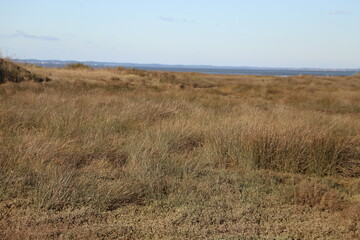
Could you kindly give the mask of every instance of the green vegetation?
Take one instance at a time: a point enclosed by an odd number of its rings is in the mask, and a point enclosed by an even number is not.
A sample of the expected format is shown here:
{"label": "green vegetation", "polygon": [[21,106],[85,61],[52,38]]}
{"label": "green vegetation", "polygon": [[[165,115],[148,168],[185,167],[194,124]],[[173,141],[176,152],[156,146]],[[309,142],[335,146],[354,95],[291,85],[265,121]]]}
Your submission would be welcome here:
{"label": "green vegetation", "polygon": [[51,77],[54,81],[39,84],[34,82],[8,83],[0,85],[0,238],[5,239],[202,239],[357,239],[360,235],[360,78],[356,76],[346,77],[329,77],[299,76],[286,78],[265,76],[227,76],[186,73],[153,72],[122,68],[110,69],[94,69],[90,72],[87,68],[51,69],[26,66],[28,70],[37,74]]}
{"label": "green vegetation", "polygon": [[93,69],[89,66],[81,63],[70,63],[66,65],[65,68],[68,69],[75,69],[73,70],[80,69],[78,70],[84,69],[88,69],[86,70]]}

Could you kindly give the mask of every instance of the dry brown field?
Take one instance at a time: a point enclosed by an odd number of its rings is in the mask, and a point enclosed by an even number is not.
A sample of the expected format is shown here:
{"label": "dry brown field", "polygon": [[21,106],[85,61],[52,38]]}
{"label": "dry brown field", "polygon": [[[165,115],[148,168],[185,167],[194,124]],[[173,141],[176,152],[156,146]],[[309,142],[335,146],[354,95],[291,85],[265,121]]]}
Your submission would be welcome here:
{"label": "dry brown field", "polygon": [[59,69],[23,66],[32,73],[52,79],[48,82],[7,82],[0,85],[0,239],[360,239],[360,76],[344,77],[297,76],[291,77],[210,75],[197,73],[154,72],[120,68],[95,69],[78,66]]}

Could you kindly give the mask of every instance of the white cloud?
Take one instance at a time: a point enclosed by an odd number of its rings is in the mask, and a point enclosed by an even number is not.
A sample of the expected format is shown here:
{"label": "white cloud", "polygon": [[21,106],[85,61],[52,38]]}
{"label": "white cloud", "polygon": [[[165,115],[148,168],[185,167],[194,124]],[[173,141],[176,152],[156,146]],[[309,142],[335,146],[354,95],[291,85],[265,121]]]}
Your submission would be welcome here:
{"label": "white cloud", "polygon": [[331,11],[327,14],[332,15],[348,15],[352,13],[349,11],[338,10],[334,10],[332,11]]}
{"label": "white cloud", "polygon": [[22,31],[18,31],[12,36],[17,37],[22,37],[24,38],[35,39],[49,41],[56,41],[60,40],[59,38],[51,36],[40,36],[36,35],[28,34]]}
{"label": "white cloud", "polygon": [[169,22],[174,22],[172,23],[176,22],[189,23],[195,24],[197,22],[194,20],[185,19],[181,19],[175,18],[170,16],[170,17],[161,16],[159,17],[162,21]]}

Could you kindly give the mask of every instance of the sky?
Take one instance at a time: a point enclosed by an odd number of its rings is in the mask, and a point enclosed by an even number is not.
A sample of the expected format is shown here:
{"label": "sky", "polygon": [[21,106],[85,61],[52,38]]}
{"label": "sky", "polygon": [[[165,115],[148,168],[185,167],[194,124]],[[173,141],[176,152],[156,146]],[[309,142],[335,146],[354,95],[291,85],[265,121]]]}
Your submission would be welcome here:
{"label": "sky", "polygon": [[360,68],[360,0],[202,0],[38,0],[0,0],[0,51],[3,56],[22,59],[47,59],[90,61],[174,64],[233,66],[279,67],[346,68]]}

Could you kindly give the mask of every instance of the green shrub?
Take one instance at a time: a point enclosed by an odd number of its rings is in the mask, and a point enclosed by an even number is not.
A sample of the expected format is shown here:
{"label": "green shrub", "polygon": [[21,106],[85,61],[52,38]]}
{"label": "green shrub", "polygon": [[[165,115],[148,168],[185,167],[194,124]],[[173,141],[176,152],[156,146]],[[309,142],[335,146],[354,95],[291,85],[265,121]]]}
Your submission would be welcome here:
{"label": "green shrub", "polygon": [[88,70],[93,68],[89,66],[82,63],[70,63],[66,65],[65,68],[70,69],[84,69]]}

